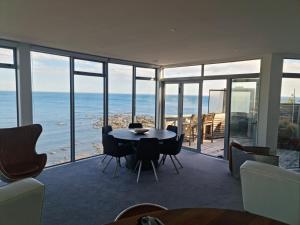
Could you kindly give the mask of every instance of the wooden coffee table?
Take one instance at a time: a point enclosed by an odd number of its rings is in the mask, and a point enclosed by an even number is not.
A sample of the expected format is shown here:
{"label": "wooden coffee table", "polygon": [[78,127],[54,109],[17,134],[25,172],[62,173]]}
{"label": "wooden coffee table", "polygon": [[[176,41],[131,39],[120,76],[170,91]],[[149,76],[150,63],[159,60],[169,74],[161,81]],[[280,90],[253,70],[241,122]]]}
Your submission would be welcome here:
{"label": "wooden coffee table", "polygon": [[245,212],[223,209],[201,208],[189,208],[185,209],[178,209],[162,211],[152,212],[154,213],[143,214],[136,216],[129,217],[106,225],[136,225],[139,218],[144,215],[147,215],[159,218],[165,225],[283,225],[283,223],[270,219],[256,215]]}

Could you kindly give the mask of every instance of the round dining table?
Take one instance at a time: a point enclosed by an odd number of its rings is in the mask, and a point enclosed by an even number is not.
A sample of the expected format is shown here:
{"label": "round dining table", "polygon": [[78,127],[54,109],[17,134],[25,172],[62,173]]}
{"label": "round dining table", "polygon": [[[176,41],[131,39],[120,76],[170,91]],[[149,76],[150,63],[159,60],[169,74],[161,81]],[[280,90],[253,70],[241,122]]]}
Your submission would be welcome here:
{"label": "round dining table", "polygon": [[[122,143],[130,143],[135,147],[138,143],[138,141],[142,138],[156,138],[160,141],[166,140],[169,139],[176,137],[176,133],[168,130],[158,129],[154,128],[150,128],[148,129],[150,130],[143,134],[138,134],[134,132],[134,129],[125,128],[121,128],[119,129],[115,129],[107,134],[111,135]],[[136,165],[137,161],[135,153],[126,157],[126,167],[130,169],[134,169]],[[151,169],[151,165],[150,162],[143,162],[143,166],[142,169],[144,170]],[[157,167],[158,163],[159,162],[155,161],[154,162],[154,163]]]}
{"label": "round dining table", "polygon": [[138,225],[138,221],[140,217],[145,216],[150,216],[158,218],[165,225],[282,225],[286,224],[268,218],[241,211],[231,210],[227,209],[205,208],[187,208],[183,209],[164,210],[148,213],[141,214],[136,216],[132,216],[127,218],[121,219],[117,221],[106,225]]}
{"label": "round dining table", "polygon": [[133,129],[123,128],[119,128],[121,129],[115,129],[107,134],[114,136],[113,137],[115,138],[124,141],[138,142],[141,138],[156,138],[159,140],[164,140],[174,138],[176,135],[177,134],[173,132],[168,130],[158,129],[153,128],[149,128],[149,131],[143,134],[136,134]]}

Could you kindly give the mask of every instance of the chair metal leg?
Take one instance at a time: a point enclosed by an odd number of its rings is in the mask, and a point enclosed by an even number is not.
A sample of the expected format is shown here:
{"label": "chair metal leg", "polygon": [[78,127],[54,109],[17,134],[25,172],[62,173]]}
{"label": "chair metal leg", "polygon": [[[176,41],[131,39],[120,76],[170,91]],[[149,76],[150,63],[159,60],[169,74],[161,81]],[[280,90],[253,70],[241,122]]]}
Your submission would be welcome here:
{"label": "chair metal leg", "polygon": [[158,181],[158,177],[156,171],[155,166],[152,160],[150,161],[152,166],[153,170],[156,180],[157,183]]}
{"label": "chair metal leg", "polygon": [[112,156],[110,159],[104,168],[103,168],[102,172],[105,172],[106,169],[110,163],[113,158]]}
{"label": "chair metal leg", "polygon": [[141,171],[142,166],[142,162],[140,159],[139,164],[139,169],[137,179],[137,184],[139,181],[139,179]]}
{"label": "chair metal leg", "polygon": [[160,161],[158,165],[159,168],[164,160],[165,156],[165,155],[166,154],[163,154]]}
{"label": "chair metal leg", "polygon": [[139,165],[139,161],[140,162],[139,160],[136,164],[135,168],[134,169],[134,173],[136,171]]}
{"label": "chair metal leg", "polygon": [[177,173],[178,175],[179,173],[179,172],[175,163],[171,155],[169,155],[174,166]]}
{"label": "chair metal leg", "polygon": [[103,163],[108,155],[105,155],[101,161]]}
{"label": "chair metal leg", "polygon": [[167,155],[165,153],[163,160],[163,164],[164,166],[165,162]]}
{"label": "chair metal leg", "polygon": [[183,168],[182,164],[180,162],[176,156],[174,155],[175,160],[177,161],[181,168]]}
{"label": "chair metal leg", "polygon": [[120,163],[120,158],[116,158],[116,164],[113,177],[116,177],[117,173],[119,169]]}

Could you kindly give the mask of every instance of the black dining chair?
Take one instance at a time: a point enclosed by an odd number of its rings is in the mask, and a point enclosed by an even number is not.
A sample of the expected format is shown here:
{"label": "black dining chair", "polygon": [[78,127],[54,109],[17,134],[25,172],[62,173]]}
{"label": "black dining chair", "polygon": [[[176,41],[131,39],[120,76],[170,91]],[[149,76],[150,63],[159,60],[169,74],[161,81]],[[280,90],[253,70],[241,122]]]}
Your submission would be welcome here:
{"label": "black dining chair", "polygon": [[143,125],[140,123],[130,123],[128,128],[130,129],[139,128],[143,128]]}
{"label": "black dining chair", "polygon": [[138,184],[139,180],[139,179],[143,163],[144,162],[149,160],[152,166],[156,181],[158,181],[158,178],[155,167],[154,162],[155,161],[159,160],[159,156],[158,139],[156,138],[141,138],[138,144],[136,151],[137,163],[135,169],[139,168],[138,172],[137,181]]}
{"label": "black dining chair", "polygon": [[[103,143],[103,136],[104,134],[109,135],[107,134],[113,130],[112,127],[113,126],[108,125],[107,126],[103,126],[102,129],[102,145]],[[105,151],[105,149],[103,149],[103,154],[105,155],[101,161],[101,163],[103,163],[107,157],[108,156]]]}
{"label": "black dining chair", "polygon": [[177,134],[178,133],[178,129],[177,126],[169,125],[167,126],[167,130],[171,131]]}
{"label": "black dining chair", "polygon": [[180,153],[182,145],[184,138],[184,134],[181,134],[178,139],[178,140],[173,138],[173,139],[164,140],[164,142],[163,143],[159,145],[159,153],[163,155],[159,163],[159,167],[163,162],[163,165],[165,161],[167,156],[169,156],[172,162],[177,173],[178,175],[179,173],[179,171],[173,159],[173,156],[181,168],[183,168],[182,164],[181,164],[176,155],[177,155]]}
{"label": "black dining chair", "polygon": [[102,172],[105,172],[106,169],[110,163],[113,158],[117,159],[116,160],[116,165],[114,173],[114,177],[115,177],[119,169],[120,166],[121,168],[121,160],[120,162],[121,157],[125,157],[125,160],[127,155],[134,154],[134,152],[130,145],[131,144],[126,144],[120,145],[116,139],[111,135],[105,134],[103,134],[103,143],[104,151],[106,155],[111,156],[110,160],[108,162],[104,168],[103,168]]}

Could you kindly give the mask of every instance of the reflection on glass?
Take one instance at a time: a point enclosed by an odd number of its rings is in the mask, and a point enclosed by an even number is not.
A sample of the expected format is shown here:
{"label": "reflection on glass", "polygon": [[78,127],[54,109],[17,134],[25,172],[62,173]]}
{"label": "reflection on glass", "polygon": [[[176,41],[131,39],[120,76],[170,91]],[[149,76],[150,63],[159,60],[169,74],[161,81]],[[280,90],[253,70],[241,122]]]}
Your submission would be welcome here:
{"label": "reflection on glass", "polygon": [[165,127],[167,127],[169,125],[173,125],[178,126],[178,91],[179,85],[177,84],[166,84],[165,87],[165,118],[164,116],[165,122]]}
{"label": "reflection on glass", "polygon": [[242,144],[247,145],[255,145],[256,141],[257,125],[257,120],[258,92],[257,94],[258,86],[258,79],[236,79],[232,81],[231,105],[230,126],[230,141],[235,140]]}
{"label": "reflection on glass", "polygon": [[284,59],[283,64],[283,72],[286,73],[300,73],[300,60],[298,59]]}
{"label": "reflection on glass", "polygon": [[16,127],[17,125],[17,111],[16,92],[16,87],[15,70],[13,69],[0,68],[0,128]]}
{"label": "reflection on glass", "polygon": [[86,76],[82,76],[76,75],[74,79],[75,105],[75,159],[79,159],[89,157],[98,154],[102,154],[102,148],[101,139],[102,135],[101,131],[103,124],[103,78],[99,77]]}
{"label": "reflection on glass", "polygon": [[183,108],[182,129],[182,131],[185,135],[183,146],[185,146],[196,149],[197,148],[198,124],[198,102],[199,88],[199,84],[184,84]]}
{"label": "reflection on glass", "polygon": [[223,63],[213,64],[209,64],[204,66],[204,74],[205,76],[218,75],[240,74],[242,74],[260,73],[260,66],[261,60],[257,59],[256,60],[252,60],[233,62]]}
{"label": "reflection on glass", "polygon": [[69,72],[70,64],[70,59],[67,57],[35,52],[31,52],[32,68],[32,89],[33,111],[33,121],[42,125],[43,131],[37,143],[37,151],[40,152],[47,153],[48,158],[47,163],[48,166],[69,161],[70,161],[70,70]]}
{"label": "reflection on glass", "polygon": [[0,48],[0,63],[7,64],[14,64],[14,53],[12,49],[2,48]]}
{"label": "reflection on glass", "polygon": [[137,67],[136,70],[136,77],[144,77],[151,78],[155,78],[155,69],[149,68],[145,68]]}
{"label": "reflection on glass", "polygon": [[109,63],[108,68],[108,79],[109,83],[108,86],[109,96],[108,94],[109,100],[108,99],[109,107],[108,105],[109,114],[108,123],[114,128],[126,128],[132,121],[132,83],[133,75],[132,66],[116,64]]}
{"label": "reflection on glass", "polygon": [[188,77],[201,76],[202,67],[201,65],[197,65],[195,66],[178,67],[170,68],[165,68],[164,71],[164,78],[179,77]]}
{"label": "reflection on glass", "polygon": [[136,80],[136,121],[143,124],[144,127],[155,127],[155,81],[143,80]]}
{"label": "reflection on glass", "polygon": [[202,136],[201,151],[202,153],[222,158],[224,154],[224,147],[225,127],[225,123],[226,91],[226,80],[203,80],[202,105]]}
{"label": "reflection on glass", "polygon": [[300,79],[296,78],[283,78],[282,81],[281,95],[280,108],[280,115],[278,133],[278,142],[277,146],[280,157],[280,165],[287,168],[300,167],[300,130]]}
{"label": "reflection on glass", "polygon": [[75,59],[74,62],[75,71],[86,72],[102,74],[103,72],[103,64],[99,62],[83,60]]}

